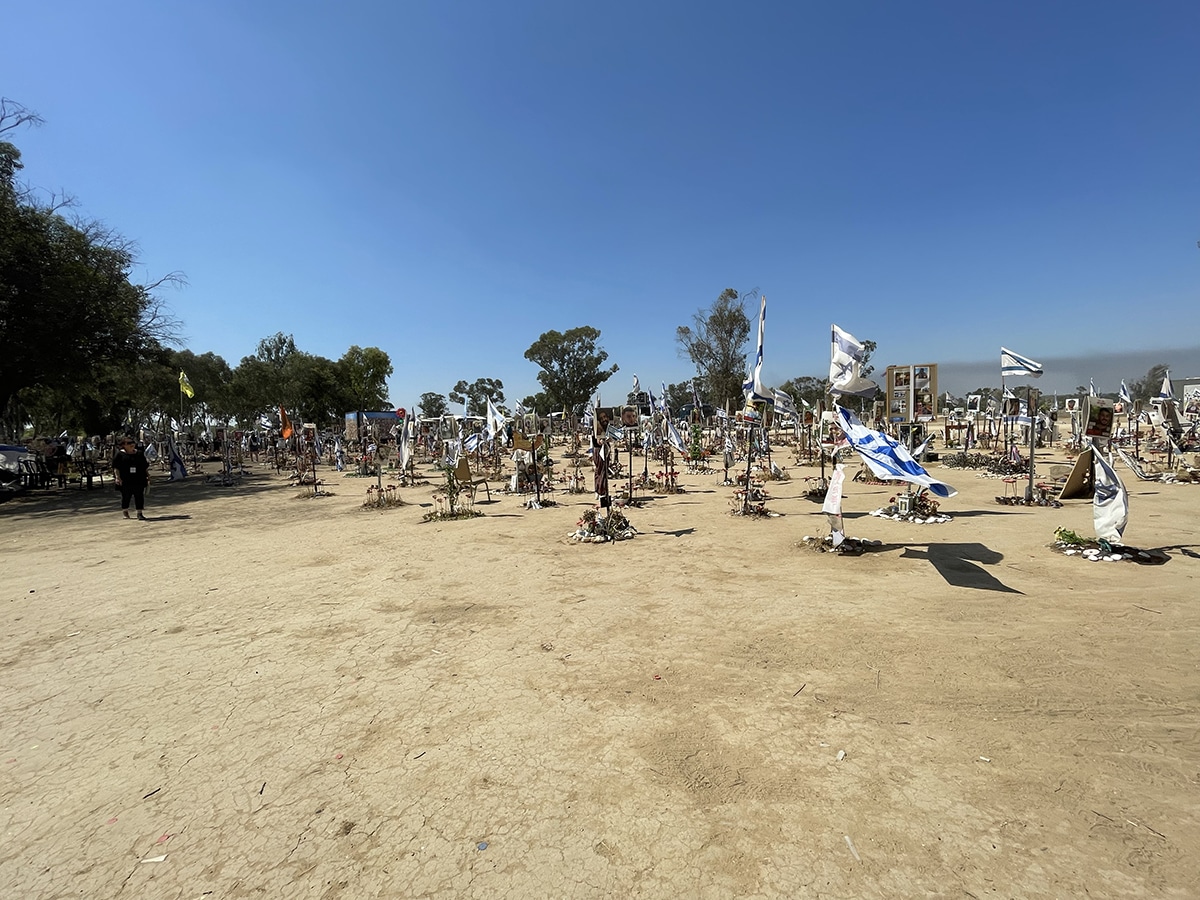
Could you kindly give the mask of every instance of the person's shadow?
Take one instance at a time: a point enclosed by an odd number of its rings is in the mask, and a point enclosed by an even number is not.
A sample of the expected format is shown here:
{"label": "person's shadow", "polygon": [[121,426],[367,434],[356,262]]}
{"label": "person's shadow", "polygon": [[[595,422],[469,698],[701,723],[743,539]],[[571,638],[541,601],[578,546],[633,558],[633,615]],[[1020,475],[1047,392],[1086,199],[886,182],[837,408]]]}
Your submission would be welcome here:
{"label": "person's shadow", "polygon": [[907,547],[901,554],[902,558],[928,559],[946,582],[952,586],[1001,592],[1021,594],[1021,592],[1004,584],[976,563],[996,564],[1004,558],[1002,554],[978,543],[953,543],[949,544],[929,544],[924,552]]}
{"label": "person's shadow", "polygon": [[155,516],[147,515],[144,517],[144,521],[151,522],[159,522],[181,520],[188,520],[192,518],[190,514],[176,514],[172,515],[161,515]]}

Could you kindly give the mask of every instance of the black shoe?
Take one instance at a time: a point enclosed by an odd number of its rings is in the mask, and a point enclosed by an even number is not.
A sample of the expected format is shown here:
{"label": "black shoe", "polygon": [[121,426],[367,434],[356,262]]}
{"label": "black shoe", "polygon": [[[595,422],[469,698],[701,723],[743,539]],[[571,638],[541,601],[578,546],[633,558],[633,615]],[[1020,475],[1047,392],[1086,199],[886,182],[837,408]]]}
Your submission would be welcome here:
{"label": "black shoe", "polygon": [[137,519],[141,521],[146,521],[146,517],[140,512],[138,512],[137,515]]}

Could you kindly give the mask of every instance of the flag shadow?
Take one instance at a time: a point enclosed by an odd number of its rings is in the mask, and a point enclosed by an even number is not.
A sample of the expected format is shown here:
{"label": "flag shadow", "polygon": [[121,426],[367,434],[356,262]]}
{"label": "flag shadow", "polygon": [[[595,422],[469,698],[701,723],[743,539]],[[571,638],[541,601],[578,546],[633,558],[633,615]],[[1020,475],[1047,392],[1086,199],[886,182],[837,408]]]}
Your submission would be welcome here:
{"label": "flag shadow", "polygon": [[937,544],[930,543],[923,552],[907,545],[901,554],[902,558],[927,559],[949,585],[958,587],[1007,593],[1023,594],[1017,590],[1006,585],[977,563],[992,565],[998,563],[1004,558],[1002,554],[979,543],[959,543]]}

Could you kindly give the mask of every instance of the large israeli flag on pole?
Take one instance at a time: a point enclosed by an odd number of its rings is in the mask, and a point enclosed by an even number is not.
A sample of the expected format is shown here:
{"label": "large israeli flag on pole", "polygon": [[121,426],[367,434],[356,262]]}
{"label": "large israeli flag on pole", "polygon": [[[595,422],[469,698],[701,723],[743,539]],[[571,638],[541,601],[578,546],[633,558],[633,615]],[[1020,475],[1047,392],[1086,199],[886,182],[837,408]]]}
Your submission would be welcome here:
{"label": "large israeli flag on pole", "polygon": [[938,496],[946,498],[956,495],[957,491],[948,485],[936,480],[916,461],[905,447],[887,435],[868,428],[849,409],[835,404],[838,423],[852,448],[857,451],[871,471],[882,480],[903,481],[926,488]]}
{"label": "large israeli flag on pole", "polygon": [[877,384],[861,376],[861,364],[865,351],[865,346],[850,333],[833,324],[831,341],[830,386],[830,394],[864,397],[873,397],[878,391]]}
{"label": "large israeli flag on pole", "polygon": [[1122,378],[1120,386],[1120,391],[1119,396],[1121,401],[1126,404],[1132,404],[1132,398],[1124,380]]}
{"label": "large israeli flag on pole", "polygon": [[762,295],[761,300],[758,326],[756,359],[751,374],[743,385],[743,390],[747,403],[768,403],[772,402],[772,397],[767,395],[761,381],[761,371],[763,363],[766,299]]}
{"label": "large israeli flag on pole", "polygon": [[1042,365],[1031,359],[1016,353],[1004,347],[1001,347],[1001,377],[1017,376],[1015,377],[1027,376],[1037,378],[1041,376],[1044,372]]}

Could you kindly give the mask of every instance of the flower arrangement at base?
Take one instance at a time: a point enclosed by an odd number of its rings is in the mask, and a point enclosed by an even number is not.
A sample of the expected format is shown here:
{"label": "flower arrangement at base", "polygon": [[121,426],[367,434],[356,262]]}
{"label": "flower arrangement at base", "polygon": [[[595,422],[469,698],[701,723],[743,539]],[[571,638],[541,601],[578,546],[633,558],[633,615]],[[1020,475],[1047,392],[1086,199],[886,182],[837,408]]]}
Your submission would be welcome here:
{"label": "flower arrangement at base", "polygon": [[367,497],[363,504],[363,508],[372,509],[387,509],[406,505],[399,496],[396,485],[390,484],[381,488],[375,485],[368,486]]}
{"label": "flower arrangement at base", "polygon": [[631,539],[636,536],[637,532],[623,512],[615,508],[610,508],[607,516],[601,516],[599,508],[590,508],[583,513],[577,524],[577,529],[568,535],[571,540],[583,543],[603,543]]}
{"label": "flower arrangement at base", "polygon": [[951,521],[953,517],[939,512],[940,504],[928,493],[923,490],[909,497],[907,512],[902,512],[896,496],[889,498],[889,505],[869,512],[871,516],[918,524],[943,524]]}

